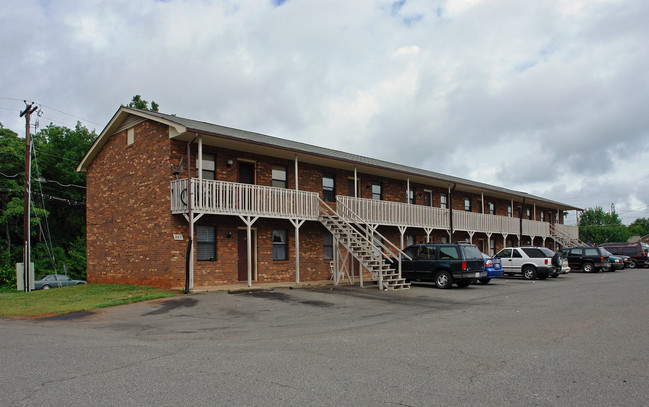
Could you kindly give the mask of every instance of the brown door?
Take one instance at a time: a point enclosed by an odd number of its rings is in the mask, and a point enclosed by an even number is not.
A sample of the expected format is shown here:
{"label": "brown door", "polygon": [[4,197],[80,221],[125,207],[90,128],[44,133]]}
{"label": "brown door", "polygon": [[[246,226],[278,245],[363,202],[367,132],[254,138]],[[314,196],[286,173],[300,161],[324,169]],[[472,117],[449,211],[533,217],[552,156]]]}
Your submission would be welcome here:
{"label": "brown door", "polygon": [[253,163],[245,162],[239,162],[238,172],[238,182],[248,184],[255,184],[255,166]]}
{"label": "brown door", "polygon": [[[248,268],[247,245],[247,231],[244,229],[238,229],[238,281],[248,281]],[[251,244],[252,262],[253,260],[252,271],[252,280],[255,281],[255,267],[254,263],[255,257],[255,241],[256,231],[251,229],[251,236],[252,240]]]}

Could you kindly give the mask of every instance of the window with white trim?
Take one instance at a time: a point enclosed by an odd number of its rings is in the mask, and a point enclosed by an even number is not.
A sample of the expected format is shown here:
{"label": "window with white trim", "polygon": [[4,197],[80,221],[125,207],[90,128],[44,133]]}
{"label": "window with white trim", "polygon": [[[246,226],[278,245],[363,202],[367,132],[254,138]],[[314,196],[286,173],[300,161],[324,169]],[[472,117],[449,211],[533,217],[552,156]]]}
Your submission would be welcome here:
{"label": "window with white trim", "polygon": [[272,230],[272,239],[273,249],[272,247],[273,255],[273,260],[287,260],[287,249],[288,245],[287,238],[287,230],[283,229],[279,230]]}
{"label": "window with white trim", "polygon": [[286,166],[274,165],[272,167],[272,186],[280,188],[287,188],[287,171]]}
{"label": "window with white trim", "polygon": [[213,154],[203,153],[201,162],[202,168],[202,179],[211,180],[216,180],[215,173],[215,155]]}

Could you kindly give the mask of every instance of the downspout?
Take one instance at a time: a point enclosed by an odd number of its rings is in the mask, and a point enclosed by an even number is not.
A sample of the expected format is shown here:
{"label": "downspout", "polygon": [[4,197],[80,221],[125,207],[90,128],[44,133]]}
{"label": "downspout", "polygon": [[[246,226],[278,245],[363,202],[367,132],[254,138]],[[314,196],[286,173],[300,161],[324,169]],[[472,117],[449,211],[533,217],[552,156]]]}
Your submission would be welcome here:
{"label": "downspout", "polygon": [[453,193],[456,187],[456,183],[454,183],[452,188],[451,189],[449,185],[449,212],[450,230],[449,243],[453,243],[452,235],[453,237],[453,201],[452,199]]}
{"label": "downspout", "polygon": [[188,166],[187,185],[188,197],[189,233],[188,243],[186,255],[185,287],[184,293],[188,295],[190,287],[190,281],[193,277],[193,250],[192,246],[193,236],[193,210],[192,206],[193,196],[193,189],[191,186],[191,144],[195,141],[198,136],[197,132],[194,137],[187,145],[187,168]]}
{"label": "downspout", "polygon": [[519,212],[520,227],[519,234],[519,246],[522,246],[523,224],[523,215],[525,202],[525,198],[523,198],[523,199],[520,211]]}

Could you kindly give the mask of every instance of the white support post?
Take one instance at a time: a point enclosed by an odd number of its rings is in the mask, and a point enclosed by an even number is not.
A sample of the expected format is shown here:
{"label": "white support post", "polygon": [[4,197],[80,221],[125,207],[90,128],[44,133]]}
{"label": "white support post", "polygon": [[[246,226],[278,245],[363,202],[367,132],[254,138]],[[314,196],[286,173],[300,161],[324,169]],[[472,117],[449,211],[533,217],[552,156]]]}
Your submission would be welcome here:
{"label": "white support post", "polygon": [[333,239],[334,255],[334,275],[333,277],[334,281],[334,285],[338,285],[339,277],[339,262],[340,250],[339,243],[338,239],[334,237]]}
{"label": "white support post", "polygon": [[406,197],[406,203],[410,204],[410,189],[409,176],[407,179]]}
{"label": "white support post", "polygon": [[481,204],[482,208],[481,209],[481,213],[483,214],[485,213],[484,208],[485,208],[484,197],[484,193],[481,193]]}
{"label": "white support post", "polygon": [[248,262],[247,266],[248,270],[247,269],[248,277],[248,287],[252,287],[252,238],[251,227],[256,221],[259,217],[255,217],[239,215],[239,216],[243,221],[246,225],[247,239],[247,262]]}
{"label": "white support post", "polygon": [[296,284],[300,283],[300,267],[299,233],[299,229],[305,221],[304,219],[300,221],[299,219],[290,219],[290,221],[293,225],[295,230],[295,264],[296,280]]}
{"label": "white support post", "polygon": [[354,167],[354,195],[353,195],[356,199],[358,196],[357,197],[358,186],[357,169],[358,168]]}
{"label": "white support post", "polygon": [[430,235],[433,229],[428,227],[429,228],[424,228],[424,230],[426,233],[426,243],[429,243],[430,241]]}
{"label": "white support post", "polygon": [[202,159],[203,155],[203,151],[202,136],[198,136],[198,152],[196,160],[197,162],[198,174],[198,179],[202,181],[203,165],[203,161]]}
{"label": "white support post", "polygon": [[298,158],[296,154],[295,157],[295,190],[298,190]]}
{"label": "white support post", "polygon": [[400,249],[403,249],[404,247],[404,235],[407,228],[406,226],[398,226],[398,228],[400,232]]}
{"label": "white support post", "polygon": [[470,241],[471,245],[473,243],[472,240],[473,236],[475,233],[475,231],[468,231],[468,233],[470,237]]}

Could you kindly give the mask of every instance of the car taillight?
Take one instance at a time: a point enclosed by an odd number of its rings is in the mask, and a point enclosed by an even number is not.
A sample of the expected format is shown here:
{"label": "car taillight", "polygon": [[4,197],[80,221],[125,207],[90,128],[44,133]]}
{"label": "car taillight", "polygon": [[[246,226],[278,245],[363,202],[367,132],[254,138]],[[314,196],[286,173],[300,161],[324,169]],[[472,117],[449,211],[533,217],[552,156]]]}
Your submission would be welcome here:
{"label": "car taillight", "polygon": [[548,263],[548,259],[545,259],[544,262],[547,266]]}
{"label": "car taillight", "polygon": [[486,266],[489,267],[493,267],[493,261],[491,260],[487,260],[485,263]]}
{"label": "car taillight", "polygon": [[462,261],[461,265],[462,269],[463,270],[467,270],[467,265],[466,261]]}
{"label": "car taillight", "polygon": [[602,262],[606,261],[605,260],[604,257],[601,257],[600,260]]}

